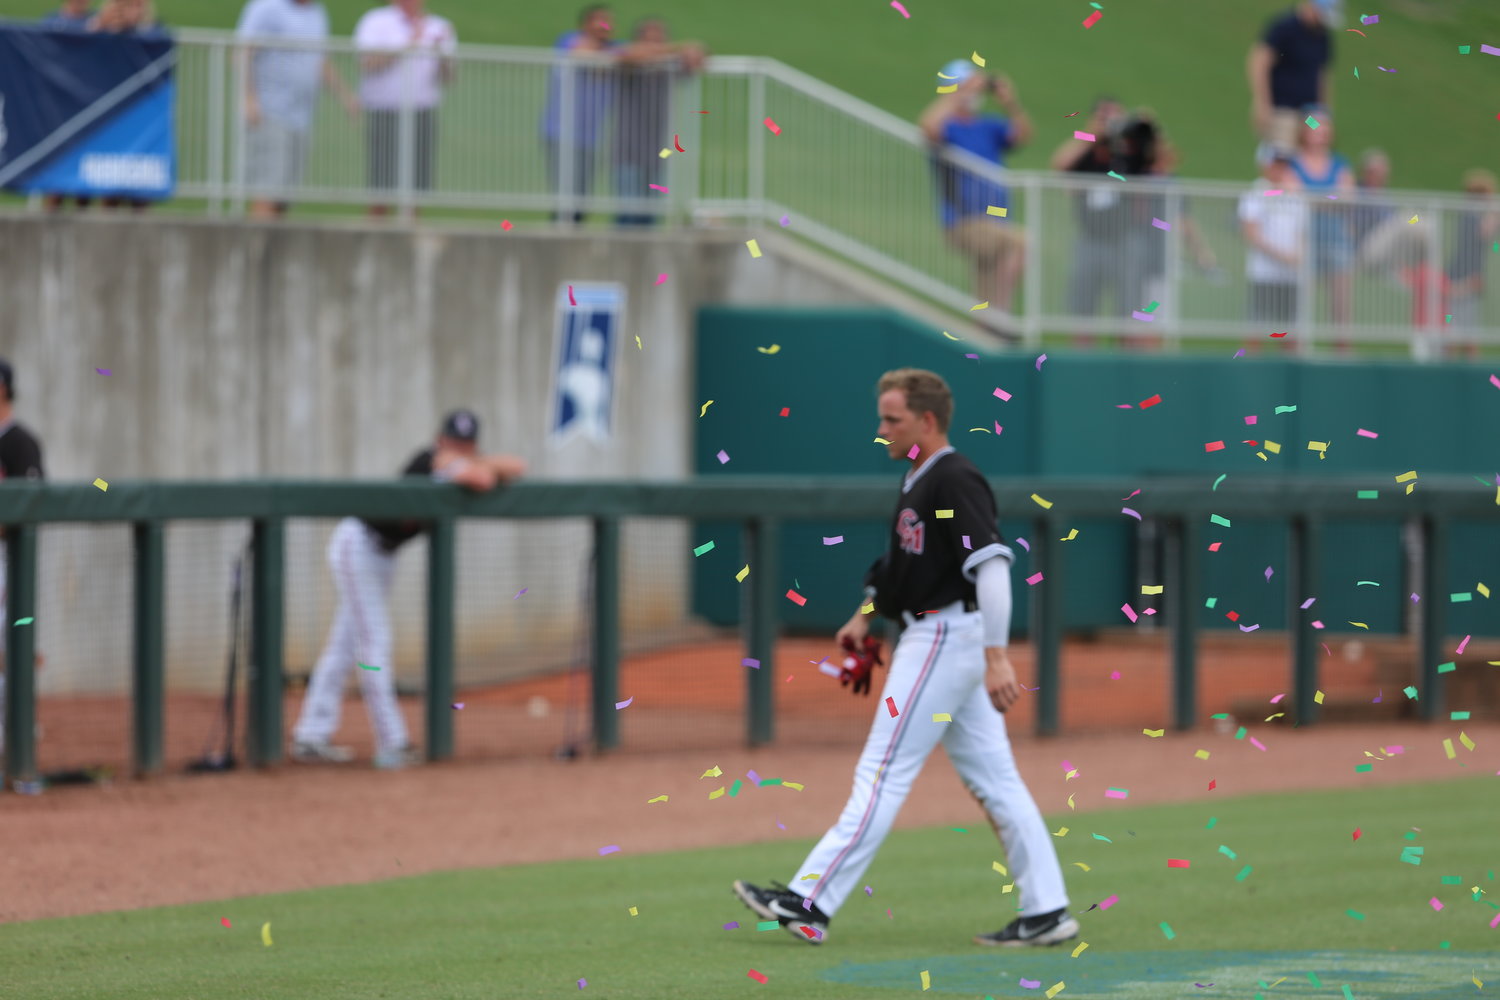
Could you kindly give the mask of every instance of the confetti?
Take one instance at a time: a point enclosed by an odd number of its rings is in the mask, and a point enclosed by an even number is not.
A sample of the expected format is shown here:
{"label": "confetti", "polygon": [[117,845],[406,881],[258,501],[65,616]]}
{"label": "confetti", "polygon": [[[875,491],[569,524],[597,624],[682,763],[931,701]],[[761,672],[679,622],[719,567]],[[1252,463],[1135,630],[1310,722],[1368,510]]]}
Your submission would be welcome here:
{"label": "confetti", "polygon": [[375,666],[362,664],[358,664],[360,669],[372,671],[379,671],[381,667]]}
{"label": "confetti", "polygon": [[616,710],[622,710],[632,704],[633,700],[633,695],[625,700],[615,704]]}
{"label": "confetti", "polygon": [[1082,23],[1085,29],[1091,28],[1099,21],[1102,16],[1102,12],[1096,10],[1087,17]]}
{"label": "confetti", "polygon": [[721,449],[716,456],[721,465],[726,464],[730,461],[730,458],[726,452]]}
{"label": "confetti", "polygon": [[1143,519],[1140,513],[1133,509],[1126,507],[1121,507],[1121,513],[1128,515],[1139,521]]}
{"label": "confetti", "polygon": [[1175,933],[1167,922],[1160,922],[1160,927],[1167,940],[1171,940],[1175,939]]}
{"label": "confetti", "polygon": [[1189,860],[1181,859],[1168,859],[1167,864],[1167,868],[1189,868],[1191,864]]}
{"label": "confetti", "polygon": [[1371,25],[1379,23],[1380,19],[1378,15],[1361,15],[1360,20],[1362,24]]}
{"label": "confetti", "polygon": [[261,939],[265,947],[273,947],[273,942],[271,932],[271,926],[270,922],[265,922],[261,929]]}
{"label": "confetti", "polygon": [[112,373],[112,369],[96,369],[96,372],[102,375],[106,376],[110,376]]}
{"label": "confetti", "polygon": [[758,245],[757,240],[753,239],[747,241],[746,245],[750,252],[752,258],[759,258],[763,255]]}
{"label": "confetti", "polygon": [[1305,124],[1312,129],[1316,129],[1320,127],[1320,123],[1310,115],[1305,120]]}
{"label": "confetti", "polygon": [[576,307],[577,305],[576,299],[574,293],[573,285],[568,285],[567,288],[569,302],[570,306]]}
{"label": "confetti", "polygon": [[1028,989],[1035,989],[1040,988],[1041,984],[1040,980],[1030,980],[1022,978],[1017,981],[1021,987]]}
{"label": "confetti", "polygon": [[1155,317],[1148,313],[1136,310],[1132,312],[1132,318],[1145,322],[1153,322]]}
{"label": "confetti", "polygon": [[1008,217],[1008,208],[1004,207],[991,206],[987,206],[986,210],[986,214],[991,216],[1004,217]]}
{"label": "confetti", "polygon": [[1061,981],[1048,988],[1045,992],[1045,996],[1050,1000],[1065,988],[1065,982]]}
{"label": "confetti", "polygon": [[934,713],[932,717],[932,722],[952,722],[951,714],[947,713]]}
{"label": "confetti", "polygon": [[736,575],[737,582],[742,582],[749,575],[749,567],[747,563]]}
{"label": "confetti", "polygon": [[695,557],[703,555],[710,551],[715,547],[715,543],[711,540],[710,541],[692,549]]}
{"label": "confetti", "polygon": [[648,800],[647,804],[654,804],[660,802],[669,802],[669,796],[664,794]]}
{"label": "confetti", "polygon": [[108,483],[101,478],[96,478],[92,484],[103,492],[107,492],[108,487]]}
{"label": "confetti", "polygon": [[1226,446],[1223,440],[1205,443],[1204,448],[1205,452],[1212,452],[1224,450]]}
{"label": "confetti", "polygon": [[723,925],[723,929],[728,930],[738,929],[740,925],[738,921],[734,921]]}
{"label": "confetti", "polygon": [[229,919],[226,917],[221,919],[221,924],[226,928],[233,928]]}
{"label": "confetti", "polygon": [[929,990],[931,985],[929,971],[925,970],[920,972],[921,989],[924,991]]}
{"label": "confetti", "polygon": [[685,150],[681,147],[680,143],[680,139],[678,135],[674,133],[674,147],[677,152],[685,152]]}
{"label": "confetti", "polygon": [[1160,394],[1156,394],[1144,400],[1139,404],[1141,409],[1148,408],[1160,404],[1162,401]]}
{"label": "confetti", "polygon": [[781,132],[781,128],[774,122],[772,118],[768,117],[764,119],[764,126],[775,135],[779,135]]}
{"label": "confetti", "polygon": [[653,184],[648,184],[649,188],[666,194],[670,193],[668,188],[664,186]]}
{"label": "confetti", "polygon": [[501,227],[503,231],[509,231],[513,228],[513,224],[508,220],[502,220]]}
{"label": "confetti", "polygon": [[[747,972],[747,977],[752,979],[761,984],[765,984],[769,979],[766,975],[755,970],[752,969]],[[892,0],[893,4],[895,4],[897,0]]]}
{"label": "confetti", "polygon": [[34,617],[26,617],[15,620],[14,625],[19,626],[32,624],[34,621]]}
{"label": "confetti", "polygon": [[700,419],[705,415],[707,410],[715,401],[711,399],[704,403],[700,409]]}
{"label": "confetti", "polygon": [[890,6],[897,10],[905,19],[910,19],[910,14],[899,0],[891,0]]}
{"label": "confetti", "polygon": [[769,355],[773,355],[779,352],[780,348],[780,344],[773,344],[768,348],[757,347],[758,352]]}
{"label": "confetti", "polygon": [[1033,586],[1040,582],[1044,579],[1043,573],[1038,572],[1027,578],[1026,583]]}
{"label": "confetti", "polygon": [[1073,134],[1074,139],[1091,142],[1096,142],[1096,135],[1086,132],[1075,130]]}
{"label": "confetti", "polygon": [[1044,353],[1037,358],[1035,362],[1035,369],[1039,372],[1042,365],[1047,359],[1048,356]]}
{"label": "confetti", "polygon": [[985,301],[972,306],[971,306],[969,311],[979,311],[988,308],[989,304],[989,301]]}
{"label": "confetti", "polygon": [[1053,506],[1052,502],[1045,499],[1034,493],[1030,496],[1032,500],[1044,509],[1049,509]]}
{"label": "confetti", "polygon": [[888,697],[884,700],[890,716],[893,718],[898,716],[898,710],[894,702],[893,697]]}
{"label": "confetti", "polygon": [[779,219],[779,224],[783,227],[789,226],[789,216],[784,215]]}
{"label": "confetti", "polygon": [[665,273],[660,273],[655,282],[655,286],[659,286],[665,283],[668,279],[668,275]]}

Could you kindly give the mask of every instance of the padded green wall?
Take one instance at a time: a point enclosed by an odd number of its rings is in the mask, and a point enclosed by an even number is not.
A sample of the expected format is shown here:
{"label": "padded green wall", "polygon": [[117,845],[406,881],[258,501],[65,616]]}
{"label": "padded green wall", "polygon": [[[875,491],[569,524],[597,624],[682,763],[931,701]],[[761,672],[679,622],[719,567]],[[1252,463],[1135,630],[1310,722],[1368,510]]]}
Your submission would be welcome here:
{"label": "padded green wall", "polygon": [[[883,372],[903,365],[933,369],[948,381],[956,398],[950,440],[989,476],[1033,478],[1193,476],[1209,491],[1218,476],[1282,475],[1369,476],[1365,488],[1396,491],[1395,474],[1474,474],[1492,482],[1500,461],[1500,395],[1475,366],[1312,362],[1277,358],[1284,348],[1272,342],[1260,357],[1214,358],[1107,353],[1052,355],[1038,367],[1032,355],[994,353],[946,338],[898,314],[884,310],[706,308],[697,316],[697,403],[716,401],[696,424],[695,465],[698,475],[889,475],[894,495],[906,463],[891,462],[877,444],[874,384]],[[1330,524],[1315,609],[1331,629],[1355,619],[1377,631],[1398,632],[1407,598],[1398,523],[1373,521]],[[780,576],[809,600],[803,608],[784,601],[783,621],[792,627],[835,628],[855,607],[863,571],[883,546],[885,524],[791,523],[783,528]],[[1204,557],[1204,596],[1218,596],[1217,608],[1201,612],[1204,627],[1231,627],[1226,610],[1270,630],[1285,627],[1286,530],[1279,522],[1236,520],[1232,531],[1204,535],[1225,545]],[[1135,522],[1123,515],[1113,520],[1068,522],[1081,532],[1066,548],[1067,628],[1126,625],[1119,606],[1129,600],[1137,609]],[[744,564],[736,524],[701,523],[697,543],[713,538],[716,550],[696,561],[695,609],[712,621],[737,622],[740,611],[734,573]],[[1455,592],[1483,581],[1500,592],[1500,533],[1494,524],[1455,527],[1451,557]],[[1476,594],[1473,602],[1450,608],[1454,631],[1495,634],[1500,615]],[[1001,510],[1001,527],[1007,538],[1029,535],[1031,510]],[[1027,571],[1017,573],[1017,629],[1027,625]],[[1270,438],[1284,447],[1263,462],[1244,441]],[[1324,459],[1306,448],[1309,440],[1331,442]],[[1162,403],[1143,410],[1139,402],[1159,393]],[[823,546],[822,536],[845,536],[842,545]],[[992,395],[998,386],[1013,395],[1007,403]],[[1223,440],[1225,449],[1207,453],[1205,443]],[[1376,440],[1355,435],[1361,427],[1379,434]],[[1030,562],[1019,548],[1018,571]],[[1277,405],[1298,408],[1277,416]]]}

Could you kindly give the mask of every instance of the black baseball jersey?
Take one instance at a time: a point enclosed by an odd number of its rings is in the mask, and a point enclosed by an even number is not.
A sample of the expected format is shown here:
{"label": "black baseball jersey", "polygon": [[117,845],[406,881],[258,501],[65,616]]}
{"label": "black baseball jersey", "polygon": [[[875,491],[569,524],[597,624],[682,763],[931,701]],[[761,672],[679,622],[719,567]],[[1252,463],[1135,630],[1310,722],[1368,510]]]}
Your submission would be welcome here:
{"label": "black baseball jersey", "polygon": [[935,455],[903,483],[893,519],[888,551],[871,567],[865,582],[876,591],[877,612],[895,620],[905,611],[914,613],[936,610],[959,600],[976,601],[975,571],[981,562],[998,555],[1014,558],[998,529],[996,505],[989,484],[973,463],[950,448]]}
{"label": "black baseball jersey", "polygon": [[[425,530],[425,525],[414,519],[390,520],[373,521],[365,518],[365,523],[378,534],[383,551],[394,553],[400,547]],[[433,473],[433,461],[436,449],[427,448],[415,455],[403,469],[402,476],[416,476],[431,477]]]}
{"label": "black baseball jersey", "polygon": [[44,476],[40,443],[29,431],[20,424],[10,421],[0,428],[0,479],[22,479],[43,480]]}

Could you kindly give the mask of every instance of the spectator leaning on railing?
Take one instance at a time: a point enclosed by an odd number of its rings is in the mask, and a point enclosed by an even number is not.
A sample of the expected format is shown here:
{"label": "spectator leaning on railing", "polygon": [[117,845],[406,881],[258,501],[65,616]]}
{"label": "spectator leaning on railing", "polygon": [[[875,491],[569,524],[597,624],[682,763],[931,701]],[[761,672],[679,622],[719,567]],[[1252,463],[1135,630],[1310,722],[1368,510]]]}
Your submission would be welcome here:
{"label": "spectator leaning on railing", "polygon": [[[1299,132],[1297,153],[1291,164],[1303,191],[1317,201],[1312,208],[1312,243],[1314,270],[1324,287],[1329,308],[1329,317],[1335,326],[1347,328],[1352,313],[1352,271],[1354,260],[1354,246],[1349,217],[1351,209],[1348,201],[1329,200],[1328,196],[1346,199],[1355,192],[1354,172],[1348,161],[1332,149],[1334,126],[1327,108],[1313,108],[1310,113],[1316,127],[1303,124]],[[1349,350],[1348,334],[1340,333],[1338,343],[1339,350]]]}
{"label": "spectator leaning on railing", "polygon": [[1246,259],[1249,299],[1248,308],[1251,321],[1273,325],[1268,332],[1284,332],[1296,320],[1298,301],[1298,269],[1305,251],[1308,225],[1308,210],[1298,191],[1299,184],[1292,166],[1293,154],[1289,148],[1269,147],[1261,153],[1262,168],[1261,179],[1239,201],[1238,214],[1248,251]]}
{"label": "spectator leaning on railing", "polygon": [[[354,39],[363,72],[359,94],[365,113],[370,188],[388,191],[397,187],[401,178],[400,158],[403,109],[411,110],[410,165],[412,187],[423,192],[433,187],[437,138],[437,111],[444,87],[452,80],[456,33],[450,21],[425,11],[425,0],[395,0],[391,4],[367,11],[356,25]],[[377,203],[370,208],[371,215],[384,215],[389,206]]]}
{"label": "spectator leaning on railing", "polygon": [[[618,72],[618,92],[612,147],[612,162],[615,194],[620,197],[653,198],[660,194],[650,188],[661,183],[664,162],[659,153],[669,142],[673,90],[678,79],[702,68],[706,52],[700,43],[671,44],[668,25],[662,18],[654,17],[639,21],[632,33],[633,44],[658,48],[662,54],[658,58],[623,60]],[[627,212],[617,215],[616,222],[620,226],[651,225],[656,221],[656,214]]]}
{"label": "spectator leaning on railing", "polygon": [[[1007,76],[982,74],[971,60],[956,60],[944,66],[937,79],[940,96],[923,111],[918,123],[933,149],[940,204],[940,218],[949,245],[972,260],[975,272],[975,295],[998,312],[1009,313],[1024,263],[1025,236],[1005,218],[989,214],[990,208],[1008,212],[1008,191],[1004,186],[977,175],[948,159],[948,147],[965,150],[1003,168],[1005,156],[1030,140],[1033,126]],[[1008,117],[980,111],[989,94],[1007,111]]]}
{"label": "spectator leaning on railing", "polygon": [[[1454,237],[1446,267],[1451,290],[1449,305],[1453,326],[1478,327],[1483,323],[1482,307],[1487,259],[1493,243],[1500,234],[1500,206],[1496,202],[1496,177],[1486,169],[1473,169],[1464,174],[1463,185],[1469,205],[1459,212],[1454,223]],[[1474,356],[1472,340],[1467,354]]]}
{"label": "spectator leaning on railing", "polygon": [[[328,14],[320,0],[252,0],[243,8],[236,31],[238,38],[258,42],[243,48],[244,111],[247,128],[245,139],[245,183],[259,194],[250,201],[250,216],[265,219],[283,215],[288,207],[287,191],[300,185],[309,149],[311,129],[322,82],[334,90],[352,118],[359,114],[357,99],[319,46],[329,38]],[[306,43],[306,47],[277,47],[278,39]]]}

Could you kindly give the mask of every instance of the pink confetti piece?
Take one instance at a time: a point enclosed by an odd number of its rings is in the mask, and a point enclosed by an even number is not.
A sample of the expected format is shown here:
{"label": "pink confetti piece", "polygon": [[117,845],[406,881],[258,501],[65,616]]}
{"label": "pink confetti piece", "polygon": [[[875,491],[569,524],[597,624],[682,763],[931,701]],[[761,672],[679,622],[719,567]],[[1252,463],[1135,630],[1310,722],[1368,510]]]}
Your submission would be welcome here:
{"label": "pink confetti piece", "polygon": [[1428,902],[1435,911],[1441,911],[1444,907],[1441,901],[1435,897],[1432,897]]}
{"label": "pink confetti piece", "polygon": [[576,307],[577,305],[573,287],[574,286],[570,285],[567,287],[568,299],[570,306]]}
{"label": "pink confetti piece", "polygon": [[779,219],[779,224],[783,227],[789,226],[789,216],[784,215]]}
{"label": "pink confetti piece", "polygon": [[730,458],[725,451],[721,449],[716,456],[721,464],[727,464],[730,460]]}
{"label": "pink confetti piece", "polygon": [[1313,628],[1320,630],[1324,629],[1325,625],[1319,620],[1315,620],[1310,623]]}
{"label": "pink confetti piece", "polygon": [[994,424],[994,435],[999,436],[1003,431],[1003,427],[996,422]]}
{"label": "pink confetti piece", "polygon": [[1018,981],[1019,985],[1023,988],[1030,989],[1035,989],[1040,988],[1041,984],[1040,980],[1029,980],[1021,977]]}
{"label": "pink confetti piece", "polygon": [[233,929],[229,918],[225,917],[226,918],[221,918],[221,924],[226,928]]}
{"label": "pink confetti piece", "polygon": [[1033,586],[1040,582],[1044,579],[1043,573],[1037,571],[1037,573],[1027,578],[1027,583]]}
{"label": "pink confetti piece", "polygon": [[1124,799],[1128,797],[1128,790],[1124,789],[1107,788],[1105,791],[1105,798]]}
{"label": "pink confetti piece", "polygon": [[1141,493],[1141,489],[1137,488],[1121,500],[1128,500]]}
{"label": "pink confetti piece", "polygon": [[1091,133],[1075,130],[1073,134],[1074,139],[1092,142],[1097,141],[1095,135]]}
{"label": "pink confetti piece", "polygon": [[1278,196],[1284,193],[1282,189],[1270,189],[1262,193],[1263,195],[1268,197],[1273,196]]}
{"label": "pink confetti piece", "polygon": [[1145,322],[1153,322],[1155,317],[1152,315],[1135,309],[1132,313],[1132,318]]}
{"label": "pink confetti piece", "polygon": [[619,852],[622,849],[617,845],[610,845],[598,849],[599,856],[604,856],[613,853]]}
{"label": "pink confetti piece", "polygon": [[1489,377],[1489,381],[1498,389],[1500,389],[1500,375],[1493,374]]}
{"label": "pink confetti piece", "polygon": [[1111,672],[1110,679],[1115,680],[1121,679],[1121,672],[1117,670]]}
{"label": "pink confetti piece", "polygon": [[1142,613],[1149,616],[1157,613],[1155,608],[1147,608]]}
{"label": "pink confetti piece", "polygon": [[660,192],[666,194],[670,193],[668,188],[664,186],[653,184],[648,184],[649,188]]}
{"label": "pink confetti piece", "polygon": [[764,119],[764,126],[775,135],[779,135],[781,132],[781,128],[774,122],[772,118],[768,117]]}
{"label": "pink confetti piece", "polygon": [[920,452],[920,447],[914,444],[907,454],[907,459],[914,460]]}
{"label": "pink confetti piece", "polygon": [[822,540],[824,545],[827,546],[841,544],[844,540],[844,536],[824,536]]}
{"label": "pink confetti piece", "polygon": [[1012,394],[997,386],[993,391],[993,395],[1003,401],[1008,401],[1012,398]]}
{"label": "pink confetti piece", "polygon": [[1264,752],[1268,749],[1256,738],[1252,736],[1249,738],[1249,742],[1259,750]]}
{"label": "pink confetti piece", "polygon": [[1249,415],[1244,417],[1244,423],[1247,425],[1256,425],[1258,421],[1258,417],[1254,415]]}
{"label": "pink confetti piece", "polygon": [[899,0],[891,0],[890,6],[897,10],[905,19],[910,19],[910,14]]}
{"label": "pink confetti piece", "polygon": [[528,588],[522,588],[515,596],[514,594],[513,600],[517,599],[523,595],[527,592]]}
{"label": "pink confetti piece", "polygon": [[1101,910],[1107,910],[1118,902],[1118,895],[1112,894],[1098,904]]}
{"label": "pink confetti piece", "polygon": [[759,659],[749,658],[742,659],[742,666],[757,669],[759,669],[761,665]]}
{"label": "pink confetti piece", "polygon": [[1273,705],[1277,704],[1285,697],[1285,693],[1279,693],[1279,694],[1270,699],[1269,703]]}
{"label": "pink confetti piece", "polygon": [[1171,231],[1171,225],[1163,220],[1153,217],[1152,222],[1153,227],[1166,231]]}
{"label": "pink confetti piece", "polygon": [[1379,435],[1375,432],[1370,431],[1363,429],[1357,429],[1357,435],[1359,436],[1372,439],[1377,439]]}
{"label": "pink confetti piece", "polygon": [[1467,634],[1457,647],[1455,651],[1455,655],[1462,655],[1472,636]]}
{"label": "pink confetti piece", "polygon": [[1042,365],[1047,359],[1048,355],[1044,353],[1035,360],[1035,369],[1039,372]]}
{"label": "pink confetti piece", "polygon": [[659,286],[665,283],[668,279],[668,275],[665,273],[660,273],[655,281],[655,285]]}
{"label": "pink confetti piece", "polygon": [[110,376],[112,373],[112,369],[96,369],[96,372],[102,375],[106,376]]}
{"label": "pink confetti piece", "polygon": [[1116,408],[1124,408],[1126,409],[1135,408],[1133,404],[1127,404],[1114,404]]}
{"label": "pink confetti piece", "polygon": [[1102,12],[1096,10],[1087,17],[1082,23],[1085,29],[1092,28],[1099,20],[1102,16]]}
{"label": "pink confetti piece", "polygon": [[1121,610],[1132,623],[1136,623],[1138,620],[1138,615],[1132,608],[1128,602],[1121,606]]}
{"label": "pink confetti piece", "polygon": [[615,706],[617,710],[622,710],[632,704],[633,700],[633,695],[625,700],[620,702],[616,702]]}

